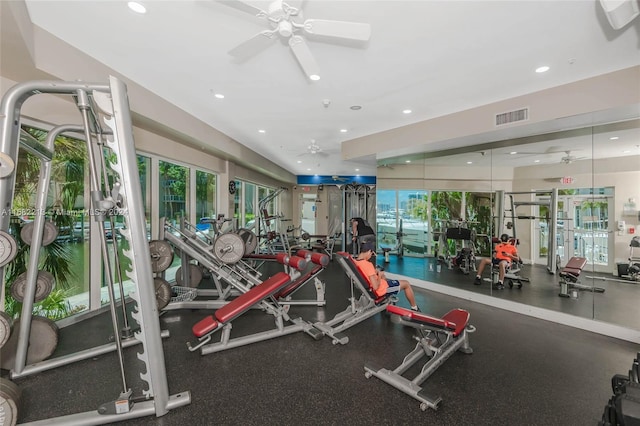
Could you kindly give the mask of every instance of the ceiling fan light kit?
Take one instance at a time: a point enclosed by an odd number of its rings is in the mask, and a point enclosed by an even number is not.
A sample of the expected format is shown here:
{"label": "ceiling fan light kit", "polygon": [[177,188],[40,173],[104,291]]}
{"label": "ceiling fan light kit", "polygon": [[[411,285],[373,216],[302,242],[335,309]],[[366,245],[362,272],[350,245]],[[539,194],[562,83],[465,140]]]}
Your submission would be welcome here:
{"label": "ceiling fan light kit", "polygon": [[245,59],[257,53],[270,45],[272,40],[276,38],[276,34],[283,38],[288,40],[288,44],[293,54],[306,76],[313,81],[318,81],[320,77],[320,70],[303,35],[312,35],[352,41],[366,41],[370,40],[371,30],[370,25],[365,23],[317,19],[307,19],[300,23],[295,21],[302,19],[301,11],[281,0],[273,1],[265,11],[239,0],[217,0],[221,3],[268,21],[272,29],[262,31],[229,51],[230,55],[240,59]]}

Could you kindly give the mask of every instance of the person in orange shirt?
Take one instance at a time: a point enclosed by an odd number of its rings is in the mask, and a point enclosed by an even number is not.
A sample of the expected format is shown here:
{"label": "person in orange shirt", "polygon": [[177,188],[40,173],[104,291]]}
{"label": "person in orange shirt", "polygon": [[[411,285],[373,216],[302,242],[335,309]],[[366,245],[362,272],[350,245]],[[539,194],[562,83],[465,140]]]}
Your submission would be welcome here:
{"label": "person in orange shirt", "polygon": [[360,252],[355,260],[356,265],[361,272],[368,278],[370,284],[376,295],[380,297],[386,294],[395,294],[403,289],[410,304],[411,310],[416,311],[421,311],[416,304],[414,292],[408,280],[396,280],[386,279],[384,271],[377,270],[370,260],[375,254],[375,243],[368,242],[361,245]]}
{"label": "person in orange shirt", "polygon": [[500,290],[504,289],[504,278],[507,268],[510,267],[513,261],[519,261],[520,259],[515,245],[510,243],[508,234],[502,234],[500,238],[500,243],[495,246],[493,257],[492,259],[486,258],[482,259],[477,270],[477,275],[473,283],[479,286],[482,282],[482,273],[485,267],[490,264],[497,265],[499,269],[498,283],[497,283],[496,288]]}

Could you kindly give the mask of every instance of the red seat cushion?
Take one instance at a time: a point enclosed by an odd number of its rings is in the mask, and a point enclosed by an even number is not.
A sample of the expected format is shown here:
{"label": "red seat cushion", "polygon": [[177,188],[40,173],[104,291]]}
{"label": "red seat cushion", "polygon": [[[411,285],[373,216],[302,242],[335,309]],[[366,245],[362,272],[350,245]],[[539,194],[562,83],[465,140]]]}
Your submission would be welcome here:
{"label": "red seat cushion", "polygon": [[583,257],[572,257],[565,266],[565,268],[563,269],[569,268],[582,270],[586,264],[587,263],[587,259]]}
{"label": "red seat cushion", "polygon": [[449,324],[453,324],[455,328],[454,332],[454,336],[458,336],[464,329],[467,325],[469,320],[470,315],[469,312],[461,309],[453,309],[443,316],[443,320],[449,322]]}
{"label": "red seat cushion", "polygon": [[232,320],[239,315],[267,297],[273,294],[290,282],[290,276],[282,271],[278,273],[256,286],[252,288],[246,293],[239,296],[215,312],[215,318],[220,322],[224,324]]}
{"label": "red seat cushion", "polygon": [[218,322],[212,317],[214,316],[209,315],[197,323],[192,327],[192,331],[195,336],[199,338],[214,330],[218,327]]}

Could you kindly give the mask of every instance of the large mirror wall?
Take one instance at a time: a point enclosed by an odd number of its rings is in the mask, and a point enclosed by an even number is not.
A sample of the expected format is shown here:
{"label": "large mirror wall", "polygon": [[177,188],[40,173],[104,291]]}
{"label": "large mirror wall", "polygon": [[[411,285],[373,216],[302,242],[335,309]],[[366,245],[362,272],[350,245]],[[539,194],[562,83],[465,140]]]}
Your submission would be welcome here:
{"label": "large mirror wall", "polygon": [[[640,314],[636,307],[640,297],[640,277],[633,275],[636,263],[640,269],[640,247],[634,247],[640,227],[640,119],[511,140],[493,142],[464,149],[423,153],[418,156],[380,160],[378,170],[376,227],[380,246],[389,249],[389,271],[507,300],[636,329],[640,328]],[[497,289],[489,267],[485,268],[481,285],[474,285],[476,270],[482,259],[490,256],[496,238],[504,233],[515,239],[522,265],[505,279],[505,290]],[[583,268],[573,273],[577,276],[576,285],[561,286],[561,272],[581,258],[585,259]]]}

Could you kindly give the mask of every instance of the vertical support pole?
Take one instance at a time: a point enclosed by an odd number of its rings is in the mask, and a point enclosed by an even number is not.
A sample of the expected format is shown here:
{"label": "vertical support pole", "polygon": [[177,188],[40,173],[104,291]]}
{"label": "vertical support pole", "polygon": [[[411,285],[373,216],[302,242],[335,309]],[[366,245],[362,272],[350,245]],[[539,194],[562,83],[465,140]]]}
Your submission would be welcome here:
{"label": "vertical support pole", "polygon": [[549,230],[548,253],[547,266],[548,272],[555,274],[558,266],[557,263],[557,237],[558,215],[558,188],[553,188],[551,192],[550,201],[550,211]]}
{"label": "vertical support pole", "polygon": [[[503,232],[505,223],[504,224],[505,208],[504,204],[505,194],[505,190],[496,190],[496,207],[497,215],[495,223],[496,228],[495,236],[499,236]],[[515,228],[515,222],[514,225]]]}
{"label": "vertical support pole", "polygon": [[123,214],[126,226],[124,232],[128,238],[129,248],[127,255],[131,260],[131,269],[129,276],[135,284],[135,290],[131,296],[137,301],[137,311],[133,314],[142,329],[136,334],[136,338],[142,342],[144,353],[137,356],[146,363],[147,371],[140,376],[149,383],[149,395],[154,397],[156,417],[168,413],[169,396],[158,311],[155,296],[155,287],[151,268],[149,248],[146,236],[146,228],[139,174],[132,129],[132,124],[125,84],[112,76],[110,82],[114,118],[116,125],[114,130],[119,153],[117,166],[121,172],[123,204]]}

